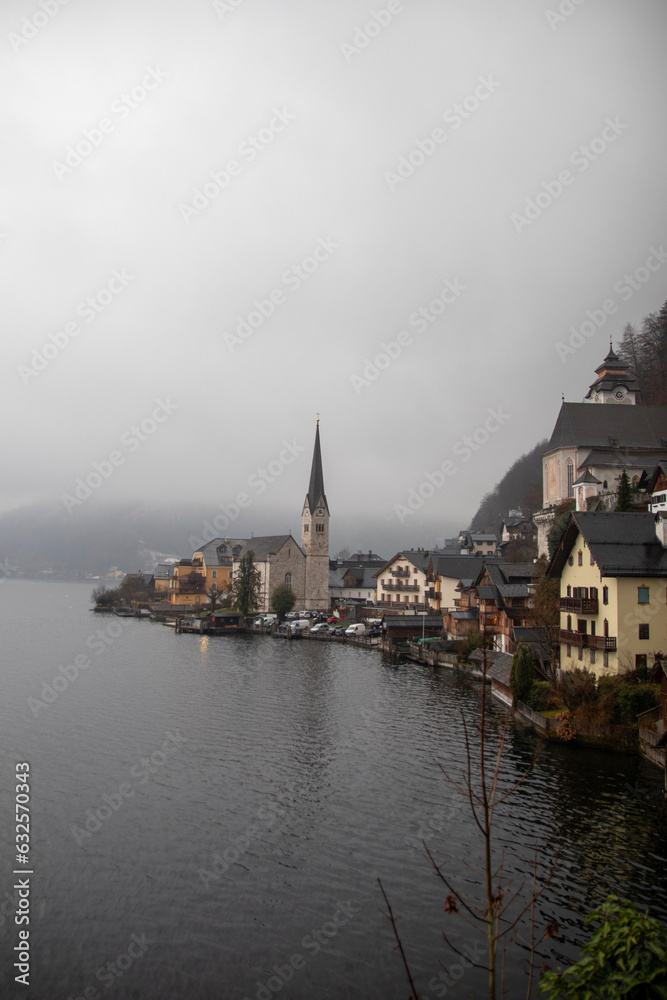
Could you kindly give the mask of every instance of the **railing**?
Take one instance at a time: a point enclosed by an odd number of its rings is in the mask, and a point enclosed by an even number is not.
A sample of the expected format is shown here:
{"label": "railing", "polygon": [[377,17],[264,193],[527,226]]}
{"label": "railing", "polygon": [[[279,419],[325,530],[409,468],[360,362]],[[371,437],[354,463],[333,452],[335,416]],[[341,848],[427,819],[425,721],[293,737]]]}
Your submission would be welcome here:
{"label": "railing", "polygon": [[560,597],[560,610],[566,612],[588,613],[597,615],[599,612],[599,598],[584,598]]}
{"label": "railing", "polygon": [[397,569],[391,571],[391,576],[402,577],[410,577],[410,569]]}
{"label": "railing", "polygon": [[388,582],[383,584],[383,590],[388,591],[416,592],[419,591],[419,584],[414,584],[397,581],[393,583]]}
{"label": "railing", "polygon": [[569,631],[560,629],[559,638],[560,643],[577,647],[608,651],[615,651],[617,648],[617,641],[616,637],[604,636],[597,636],[582,632],[574,631]]}

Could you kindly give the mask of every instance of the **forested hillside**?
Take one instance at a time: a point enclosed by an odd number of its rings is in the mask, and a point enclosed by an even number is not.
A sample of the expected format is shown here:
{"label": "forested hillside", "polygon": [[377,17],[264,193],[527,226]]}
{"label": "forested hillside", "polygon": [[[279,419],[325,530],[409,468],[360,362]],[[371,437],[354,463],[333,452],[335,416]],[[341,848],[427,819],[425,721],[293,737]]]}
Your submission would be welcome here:
{"label": "forested hillside", "polygon": [[627,362],[638,381],[638,387],[641,393],[639,402],[647,405],[667,404],[667,301],[657,313],[649,314],[643,321],[639,330],[628,323],[623,332],[623,339],[617,350],[618,355]]}
{"label": "forested hillside", "polygon": [[484,496],[470,526],[473,531],[499,531],[501,522],[511,509],[521,509],[524,514],[530,514],[542,508],[542,456],[548,444],[548,439],[543,439],[529,452],[520,457],[511,467],[493,490]]}

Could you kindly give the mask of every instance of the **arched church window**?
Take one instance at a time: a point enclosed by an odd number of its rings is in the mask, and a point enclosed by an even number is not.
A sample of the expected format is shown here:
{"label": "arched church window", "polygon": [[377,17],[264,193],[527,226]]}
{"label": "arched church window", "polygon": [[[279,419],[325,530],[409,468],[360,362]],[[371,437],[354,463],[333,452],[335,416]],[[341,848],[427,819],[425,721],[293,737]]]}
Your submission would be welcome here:
{"label": "arched church window", "polygon": [[573,494],[574,470],[574,466],[572,460],[568,459],[567,464],[567,496],[572,498]]}
{"label": "arched church window", "polygon": [[292,580],[292,576],[289,572],[285,574],[285,578],[284,581],[286,585],[291,585]]}

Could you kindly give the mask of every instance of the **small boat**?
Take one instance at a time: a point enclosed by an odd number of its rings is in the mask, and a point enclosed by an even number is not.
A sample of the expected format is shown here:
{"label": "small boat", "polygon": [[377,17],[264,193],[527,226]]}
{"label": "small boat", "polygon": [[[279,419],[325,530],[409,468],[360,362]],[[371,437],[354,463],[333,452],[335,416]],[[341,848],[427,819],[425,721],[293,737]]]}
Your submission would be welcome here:
{"label": "small boat", "polygon": [[138,613],[135,609],[124,607],[114,608],[114,614],[120,617],[137,617]]}

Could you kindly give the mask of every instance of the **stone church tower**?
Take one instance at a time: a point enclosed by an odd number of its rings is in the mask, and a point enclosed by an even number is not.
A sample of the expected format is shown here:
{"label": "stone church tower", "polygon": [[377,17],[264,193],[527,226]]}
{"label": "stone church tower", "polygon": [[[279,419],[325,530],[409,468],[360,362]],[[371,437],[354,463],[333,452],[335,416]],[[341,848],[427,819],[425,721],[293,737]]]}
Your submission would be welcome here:
{"label": "stone church tower", "polygon": [[310,480],[302,514],[302,528],[301,545],[306,555],[305,610],[327,610],[329,605],[329,511],[324,489],[318,416]]}

